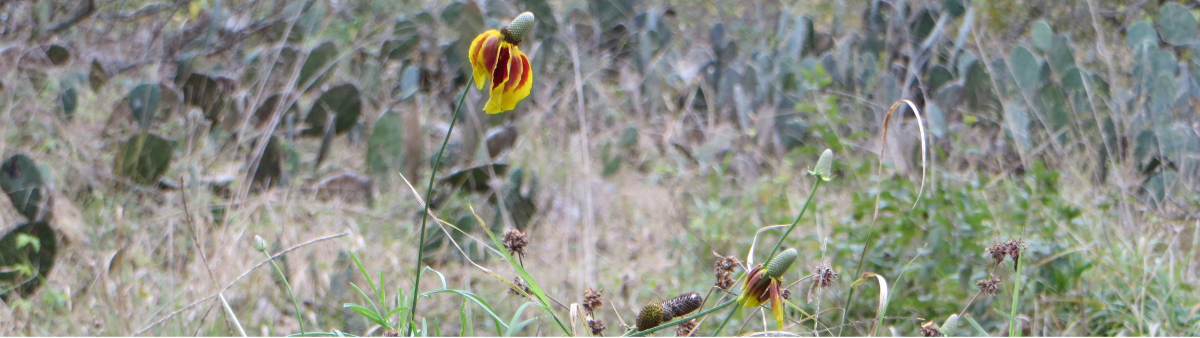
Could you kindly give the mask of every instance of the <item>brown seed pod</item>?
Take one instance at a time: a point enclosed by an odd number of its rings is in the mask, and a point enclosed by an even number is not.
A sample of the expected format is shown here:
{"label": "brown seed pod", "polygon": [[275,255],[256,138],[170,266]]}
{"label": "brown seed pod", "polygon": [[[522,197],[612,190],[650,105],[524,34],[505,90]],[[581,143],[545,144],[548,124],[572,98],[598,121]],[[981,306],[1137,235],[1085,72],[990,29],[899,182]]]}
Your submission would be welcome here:
{"label": "brown seed pod", "polygon": [[656,302],[652,302],[643,307],[636,320],[637,329],[640,331],[655,327],[662,323],[666,312],[662,304]]}
{"label": "brown seed pod", "polygon": [[669,300],[663,303],[662,306],[665,309],[664,318],[672,318],[682,316],[699,309],[703,302],[702,297],[697,293],[693,292],[680,295]]}

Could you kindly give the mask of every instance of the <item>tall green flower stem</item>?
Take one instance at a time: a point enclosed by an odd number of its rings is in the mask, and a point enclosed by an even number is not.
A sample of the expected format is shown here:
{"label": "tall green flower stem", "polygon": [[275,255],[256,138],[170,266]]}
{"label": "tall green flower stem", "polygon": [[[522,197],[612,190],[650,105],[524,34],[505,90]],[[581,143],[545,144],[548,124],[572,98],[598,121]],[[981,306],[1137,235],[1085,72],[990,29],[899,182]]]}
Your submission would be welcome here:
{"label": "tall green flower stem", "polygon": [[1021,267],[1021,261],[1027,254],[1021,254],[1014,259],[1014,264],[1016,272],[1013,289],[1013,296],[1010,317],[1010,322],[1009,329],[1010,337],[1020,337],[1022,333],[1020,327],[1019,323],[1016,319],[1018,310],[1018,302],[1021,291],[1021,283],[1022,273],[1020,269]]}
{"label": "tall green flower stem", "polygon": [[822,181],[819,177],[815,181],[806,200],[803,205],[801,210],[793,222],[779,239],[769,255],[766,258],[763,262],[769,262],[774,256],[782,245],[783,242],[796,226],[805,213],[815,194]]}
{"label": "tall green flower stem", "polygon": [[270,254],[265,251],[261,251],[266,256],[281,277],[293,302],[294,307],[299,325],[300,326],[301,334],[305,334],[304,321],[303,323],[302,314],[299,309],[298,302],[291,288],[286,276],[280,267],[272,258]]}
{"label": "tall green flower stem", "polygon": [[429,213],[428,211],[432,196],[432,190],[436,177],[437,170],[442,162],[444,152],[452,133],[466,96],[474,82],[472,77],[465,86],[456,106],[445,137],[433,164],[425,197],[425,205],[422,211],[421,229],[417,248],[418,250],[418,256],[416,262],[417,277],[415,279],[412,293],[413,297],[409,312],[407,336],[412,336],[415,317],[417,310],[417,306],[420,294],[419,290],[421,265],[423,261],[424,243],[427,220]]}

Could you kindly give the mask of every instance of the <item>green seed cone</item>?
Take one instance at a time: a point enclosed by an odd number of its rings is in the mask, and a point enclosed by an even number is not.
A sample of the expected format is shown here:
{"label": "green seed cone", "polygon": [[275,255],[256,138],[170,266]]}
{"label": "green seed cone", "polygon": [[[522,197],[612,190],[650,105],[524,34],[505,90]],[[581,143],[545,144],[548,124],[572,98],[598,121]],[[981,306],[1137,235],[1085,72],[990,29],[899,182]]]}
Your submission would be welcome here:
{"label": "green seed cone", "polygon": [[820,156],[815,168],[810,174],[817,176],[824,181],[829,181],[833,178],[832,171],[833,154],[830,149],[826,149]]}
{"label": "green seed cone", "polygon": [[662,323],[666,312],[663,306],[659,303],[655,302],[651,302],[642,309],[637,318],[636,325],[638,330],[640,331],[655,327]]}
{"label": "green seed cone", "polygon": [[511,23],[502,30],[504,34],[505,41],[514,44],[516,44],[523,40],[524,35],[532,29],[535,21],[535,16],[529,12],[524,12],[513,19]]}
{"label": "green seed cone", "polygon": [[798,255],[797,251],[794,249],[787,249],[776,256],[767,264],[766,278],[775,279],[782,277],[787,270],[794,262]]}

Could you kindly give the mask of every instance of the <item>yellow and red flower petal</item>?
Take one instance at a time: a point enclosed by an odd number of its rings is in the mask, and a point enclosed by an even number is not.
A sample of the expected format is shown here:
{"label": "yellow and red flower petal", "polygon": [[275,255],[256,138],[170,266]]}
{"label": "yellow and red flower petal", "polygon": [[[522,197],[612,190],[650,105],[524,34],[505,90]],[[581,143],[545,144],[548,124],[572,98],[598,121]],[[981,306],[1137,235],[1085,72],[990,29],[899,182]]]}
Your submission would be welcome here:
{"label": "yellow and red flower petal", "polygon": [[514,46],[512,51],[514,56],[511,60],[511,67],[508,81],[505,85],[505,100],[502,108],[505,110],[514,110],[517,103],[528,96],[532,87],[532,71],[527,57]]}
{"label": "yellow and red flower petal", "polygon": [[773,315],[778,326],[778,328],[783,329],[783,310],[782,297],[779,289],[779,285],[776,281],[772,281],[768,292],[771,303]]}
{"label": "yellow and red flower petal", "polygon": [[474,39],[470,47],[469,56],[472,66],[477,89],[482,90],[492,72],[495,67],[496,55],[499,51],[502,36],[498,30],[490,30],[481,34]]}

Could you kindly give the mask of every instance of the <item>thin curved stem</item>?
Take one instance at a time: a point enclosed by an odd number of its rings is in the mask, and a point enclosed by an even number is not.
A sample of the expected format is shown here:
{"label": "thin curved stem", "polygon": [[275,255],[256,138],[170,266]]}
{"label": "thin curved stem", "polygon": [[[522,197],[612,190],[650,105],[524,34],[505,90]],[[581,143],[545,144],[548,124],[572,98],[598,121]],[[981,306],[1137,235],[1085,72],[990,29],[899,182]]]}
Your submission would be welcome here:
{"label": "thin curved stem", "polygon": [[818,178],[813,185],[810,192],[803,205],[801,210],[794,221],[780,238],[772,251],[763,262],[769,262],[772,257],[777,253],[783,242],[796,226],[804,214],[812,200],[813,197],[822,180]]}
{"label": "thin curved stem", "polygon": [[[712,336],[719,336],[721,332],[726,325],[733,316],[740,306],[740,304],[734,306],[734,308],[730,310],[726,317],[714,332]],[[736,297],[735,299],[732,301],[736,301]]]}
{"label": "thin curved stem", "polygon": [[[417,248],[418,250],[418,256],[416,262],[416,269],[419,275],[415,279],[412,293],[413,297],[409,313],[407,336],[412,336],[413,330],[413,325],[410,325],[414,322],[417,309],[417,304],[420,296],[419,287],[421,278],[419,273],[423,259],[425,233],[428,216],[429,214],[428,209],[431,203],[427,202],[422,212],[421,229]],[[431,201],[432,188],[436,179],[436,173],[442,161],[443,154],[461,110],[465,97],[474,83],[474,79],[472,77],[468,82],[460,96],[443,142],[436,158],[432,166],[430,177],[425,199],[427,201]]]}
{"label": "thin curved stem", "polygon": [[299,309],[298,302],[287,279],[287,277],[277,263],[273,260],[269,254],[263,251],[264,255],[266,255],[275,269],[279,274],[284,282],[290,297],[291,297],[296,314],[297,320],[300,326],[301,334],[305,334],[306,332],[303,321],[302,314]]}

